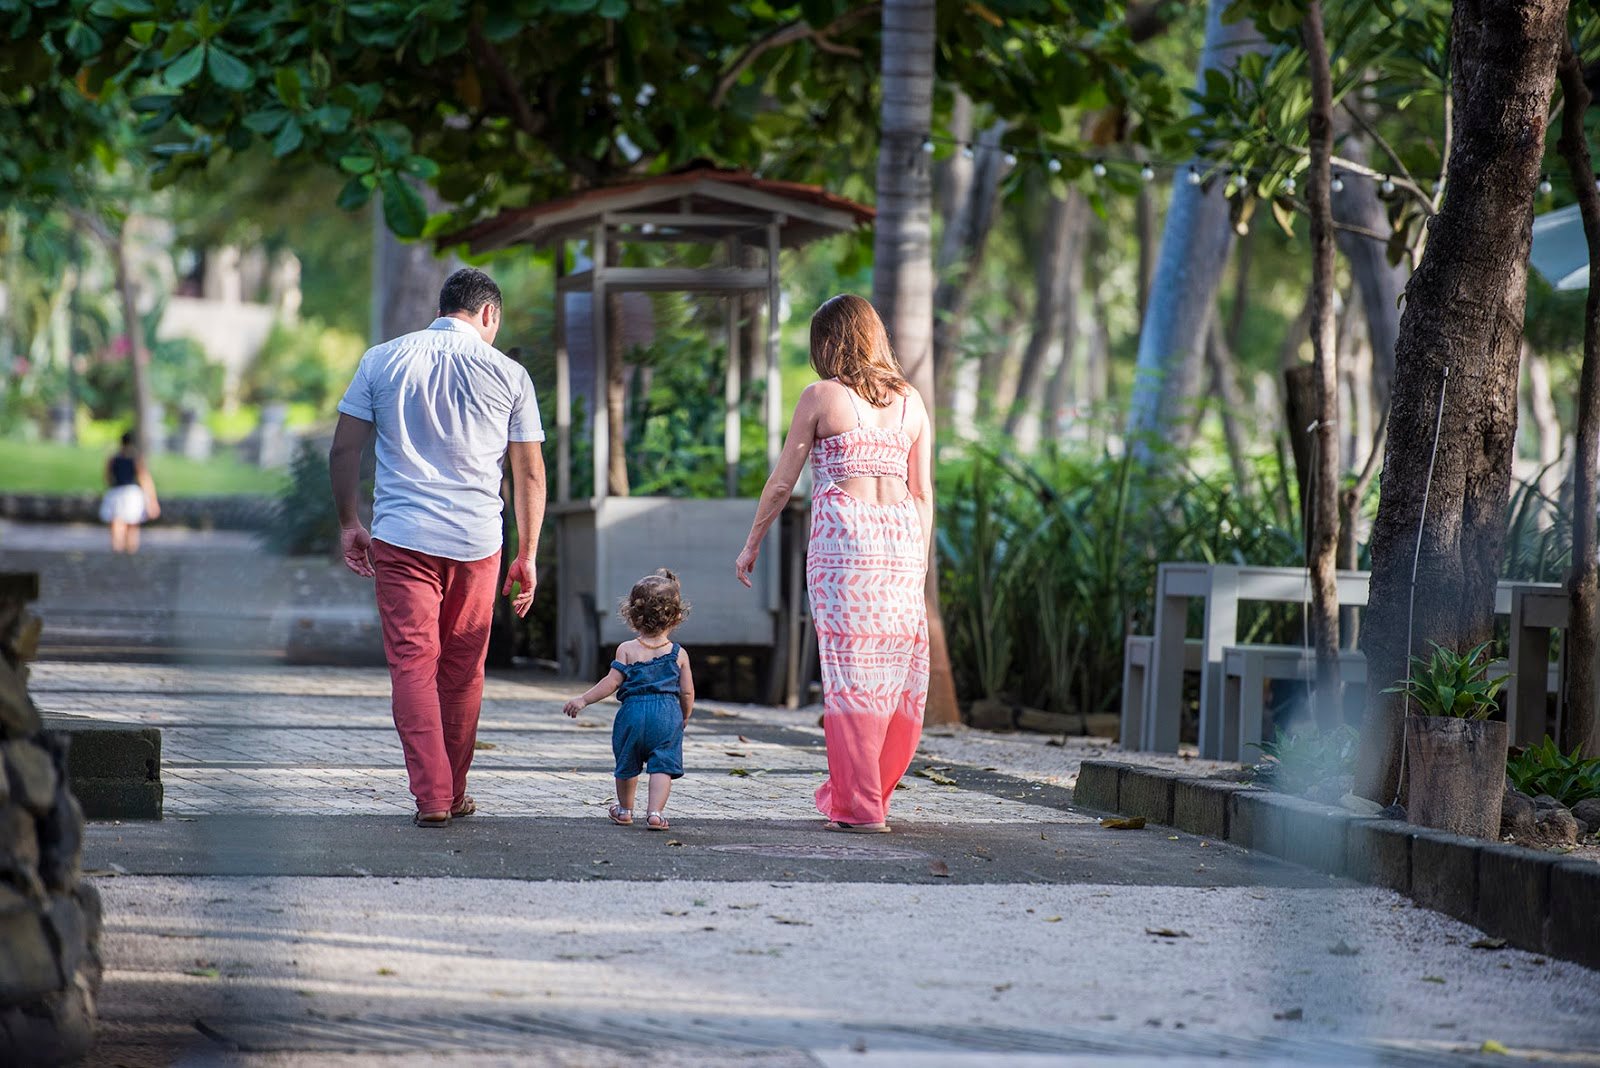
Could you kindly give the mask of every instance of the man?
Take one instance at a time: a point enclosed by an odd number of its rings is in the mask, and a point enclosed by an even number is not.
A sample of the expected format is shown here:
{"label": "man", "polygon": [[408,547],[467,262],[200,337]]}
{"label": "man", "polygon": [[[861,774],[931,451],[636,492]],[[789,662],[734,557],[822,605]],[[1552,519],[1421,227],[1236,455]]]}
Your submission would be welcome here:
{"label": "man", "polygon": [[[374,347],[365,354],[344,397],[330,455],[330,471],[345,563],[354,573],[375,578],[376,596],[391,679],[393,717],[402,743],[419,826],[441,827],[476,810],[464,786],[474,751],[502,536],[501,459],[510,455],[519,546],[501,593],[509,595],[514,582],[522,587],[513,607],[524,616],[534,596],[536,550],[546,503],[542,427],[528,372],[493,347],[503,310],[501,290],[483,271],[463,267],[446,280],[440,294],[438,318],[427,328]],[[361,455],[375,429],[377,436],[373,530],[370,536],[357,518]]]}

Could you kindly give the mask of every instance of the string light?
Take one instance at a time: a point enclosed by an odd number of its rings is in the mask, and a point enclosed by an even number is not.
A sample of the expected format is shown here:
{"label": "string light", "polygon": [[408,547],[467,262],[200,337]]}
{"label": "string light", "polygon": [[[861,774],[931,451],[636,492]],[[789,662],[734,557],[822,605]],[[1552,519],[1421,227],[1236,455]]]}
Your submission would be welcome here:
{"label": "string light", "polygon": [[1331,178],[1331,188],[1333,193],[1343,193],[1345,186],[1342,176],[1336,171]]}
{"label": "string light", "polygon": [[1142,180],[1148,183],[1154,180],[1156,173],[1154,169],[1148,162],[1141,167],[1139,174]]}
{"label": "string light", "polygon": [[935,150],[935,145],[932,139],[929,138],[924,140],[921,147],[924,154],[933,154]]}
{"label": "string light", "polygon": [[1096,178],[1104,178],[1107,173],[1107,169],[1105,165],[1102,161],[1096,160],[1090,169]]}
{"label": "string light", "polygon": [[967,160],[973,160],[975,153],[973,147],[970,145],[964,145],[961,150],[962,157]]}
{"label": "string light", "polygon": [[1547,175],[1542,176],[1537,188],[1540,195],[1547,196],[1553,192],[1553,184]]}
{"label": "string light", "polygon": [[1394,183],[1390,177],[1385,174],[1380,185],[1380,191],[1385,197],[1393,194],[1396,188]]}
{"label": "string light", "polygon": [[1062,164],[1058,158],[1052,157],[1048,160],[1047,167],[1050,174],[1059,174],[1062,169]]}
{"label": "string light", "polygon": [[1285,194],[1290,196],[1294,195],[1297,187],[1296,182],[1293,176],[1287,176],[1282,184],[1282,188]]}
{"label": "string light", "polygon": [[1247,178],[1242,173],[1235,174],[1232,180],[1233,188],[1238,192],[1242,192],[1247,188],[1248,182]]}
{"label": "string light", "polygon": [[1188,169],[1186,178],[1187,183],[1192,186],[1197,186],[1201,184],[1202,178],[1197,167],[1191,164]]}
{"label": "string light", "polygon": [[1003,161],[1007,169],[1014,167],[1018,161],[1017,156],[1011,152],[1007,152],[1003,157]]}

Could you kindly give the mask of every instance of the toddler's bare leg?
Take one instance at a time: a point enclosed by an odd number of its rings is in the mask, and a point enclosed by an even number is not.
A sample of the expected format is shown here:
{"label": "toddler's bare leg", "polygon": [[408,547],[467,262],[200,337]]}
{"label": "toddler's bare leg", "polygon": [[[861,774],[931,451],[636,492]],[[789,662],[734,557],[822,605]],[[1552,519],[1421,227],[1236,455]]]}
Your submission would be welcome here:
{"label": "toddler's bare leg", "polygon": [[627,779],[615,778],[617,803],[620,808],[633,810],[636,797],[638,779],[635,777]]}
{"label": "toddler's bare leg", "polygon": [[649,805],[647,812],[663,812],[671,791],[672,779],[667,773],[652,773],[649,778],[649,789],[648,793]]}

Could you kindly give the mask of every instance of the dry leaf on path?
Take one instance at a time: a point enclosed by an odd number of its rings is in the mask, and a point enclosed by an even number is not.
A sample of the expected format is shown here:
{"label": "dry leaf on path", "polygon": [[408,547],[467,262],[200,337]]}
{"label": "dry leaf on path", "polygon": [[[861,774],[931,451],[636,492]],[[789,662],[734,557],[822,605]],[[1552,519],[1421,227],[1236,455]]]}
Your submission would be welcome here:
{"label": "dry leaf on path", "polygon": [[942,860],[934,860],[929,863],[928,868],[929,873],[936,877],[949,878],[951,874],[948,866],[946,862]]}
{"label": "dry leaf on path", "polygon": [[746,769],[741,767],[731,768],[728,774],[731,776],[742,777],[749,777],[751,773]]}
{"label": "dry leaf on path", "polygon": [[774,914],[768,917],[781,925],[802,926],[812,926],[811,922],[801,919]]}
{"label": "dry leaf on path", "polygon": [[1440,976],[1433,976],[1423,976],[1421,981],[1431,983],[1442,985],[1446,983],[1445,978]]}
{"label": "dry leaf on path", "polygon": [[1342,938],[1327,950],[1331,955],[1349,957],[1358,955],[1361,949],[1349,945]]}
{"label": "dry leaf on path", "polygon": [[1486,1039],[1480,1047],[1479,1053],[1494,1054],[1507,1055],[1509,1051],[1506,1046],[1496,1040]]}
{"label": "dry leaf on path", "polygon": [[680,847],[684,844],[681,840],[669,839],[666,844],[668,847]]}
{"label": "dry leaf on path", "polygon": [[394,969],[387,967],[381,967],[377,969],[376,974],[380,976],[393,976],[398,974]]}
{"label": "dry leaf on path", "polygon": [[953,786],[957,785],[956,781],[948,776],[944,775],[932,768],[924,768],[913,773],[918,777],[921,777],[929,780],[939,785],[949,786]]}
{"label": "dry leaf on path", "polygon": [[1501,938],[1483,937],[1469,943],[1469,948],[1487,950],[1500,950],[1506,948],[1508,944],[1506,940]]}
{"label": "dry leaf on path", "polygon": [[479,740],[474,742],[474,750],[493,750],[497,748],[496,744]]}
{"label": "dry leaf on path", "polygon": [[726,750],[725,755],[732,757],[743,758],[749,756],[749,753],[744,751]]}
{"label": "dry leaf on path", "polygon": [[1059,915],[1053,915],[1044,919],[1043,922],[1050,923],[1055,923],[1062,922],[1063,917]]}
{"label": "dry leaf on path", "polygon": [[1143,829],[1147,823],[1144,817],[1109,817],[1101,820],[1100,824],[1103,828],[1112,829]]}
{"label": "dry leaf on path", "polygon": [[1164,927],[1158,928],[1145,928],[1145,933],[1151,936],[1172,939],[1193,937],[1188,932],[1180,930]]}
{"label": "dry leaf on path", "polygon": [[1275,1020],[1290,1021],[1299,1021],[1303,1020],[1303,1008],[1296,1007],[1278,1013],[1274,1013],[1273,1017]]}

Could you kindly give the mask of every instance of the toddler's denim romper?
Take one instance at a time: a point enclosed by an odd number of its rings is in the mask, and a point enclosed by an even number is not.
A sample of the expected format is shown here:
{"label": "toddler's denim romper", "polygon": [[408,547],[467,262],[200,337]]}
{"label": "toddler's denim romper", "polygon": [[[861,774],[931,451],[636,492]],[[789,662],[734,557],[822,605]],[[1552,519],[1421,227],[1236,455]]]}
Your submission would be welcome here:
{"label": "toddler's denim romper", "polygon": [[619,692],[622,703],[613,723],[612,742],[616,762],[615,777],[622,780],[638,777],[642,767],[651,774],[664,773],[675,779],[683,775],[682,757],[683,717],[679,697],[680,690],[679,647],[675,642],[669,651],[654,659],[628,664],[614,660],[611,666],[624,676]]}

